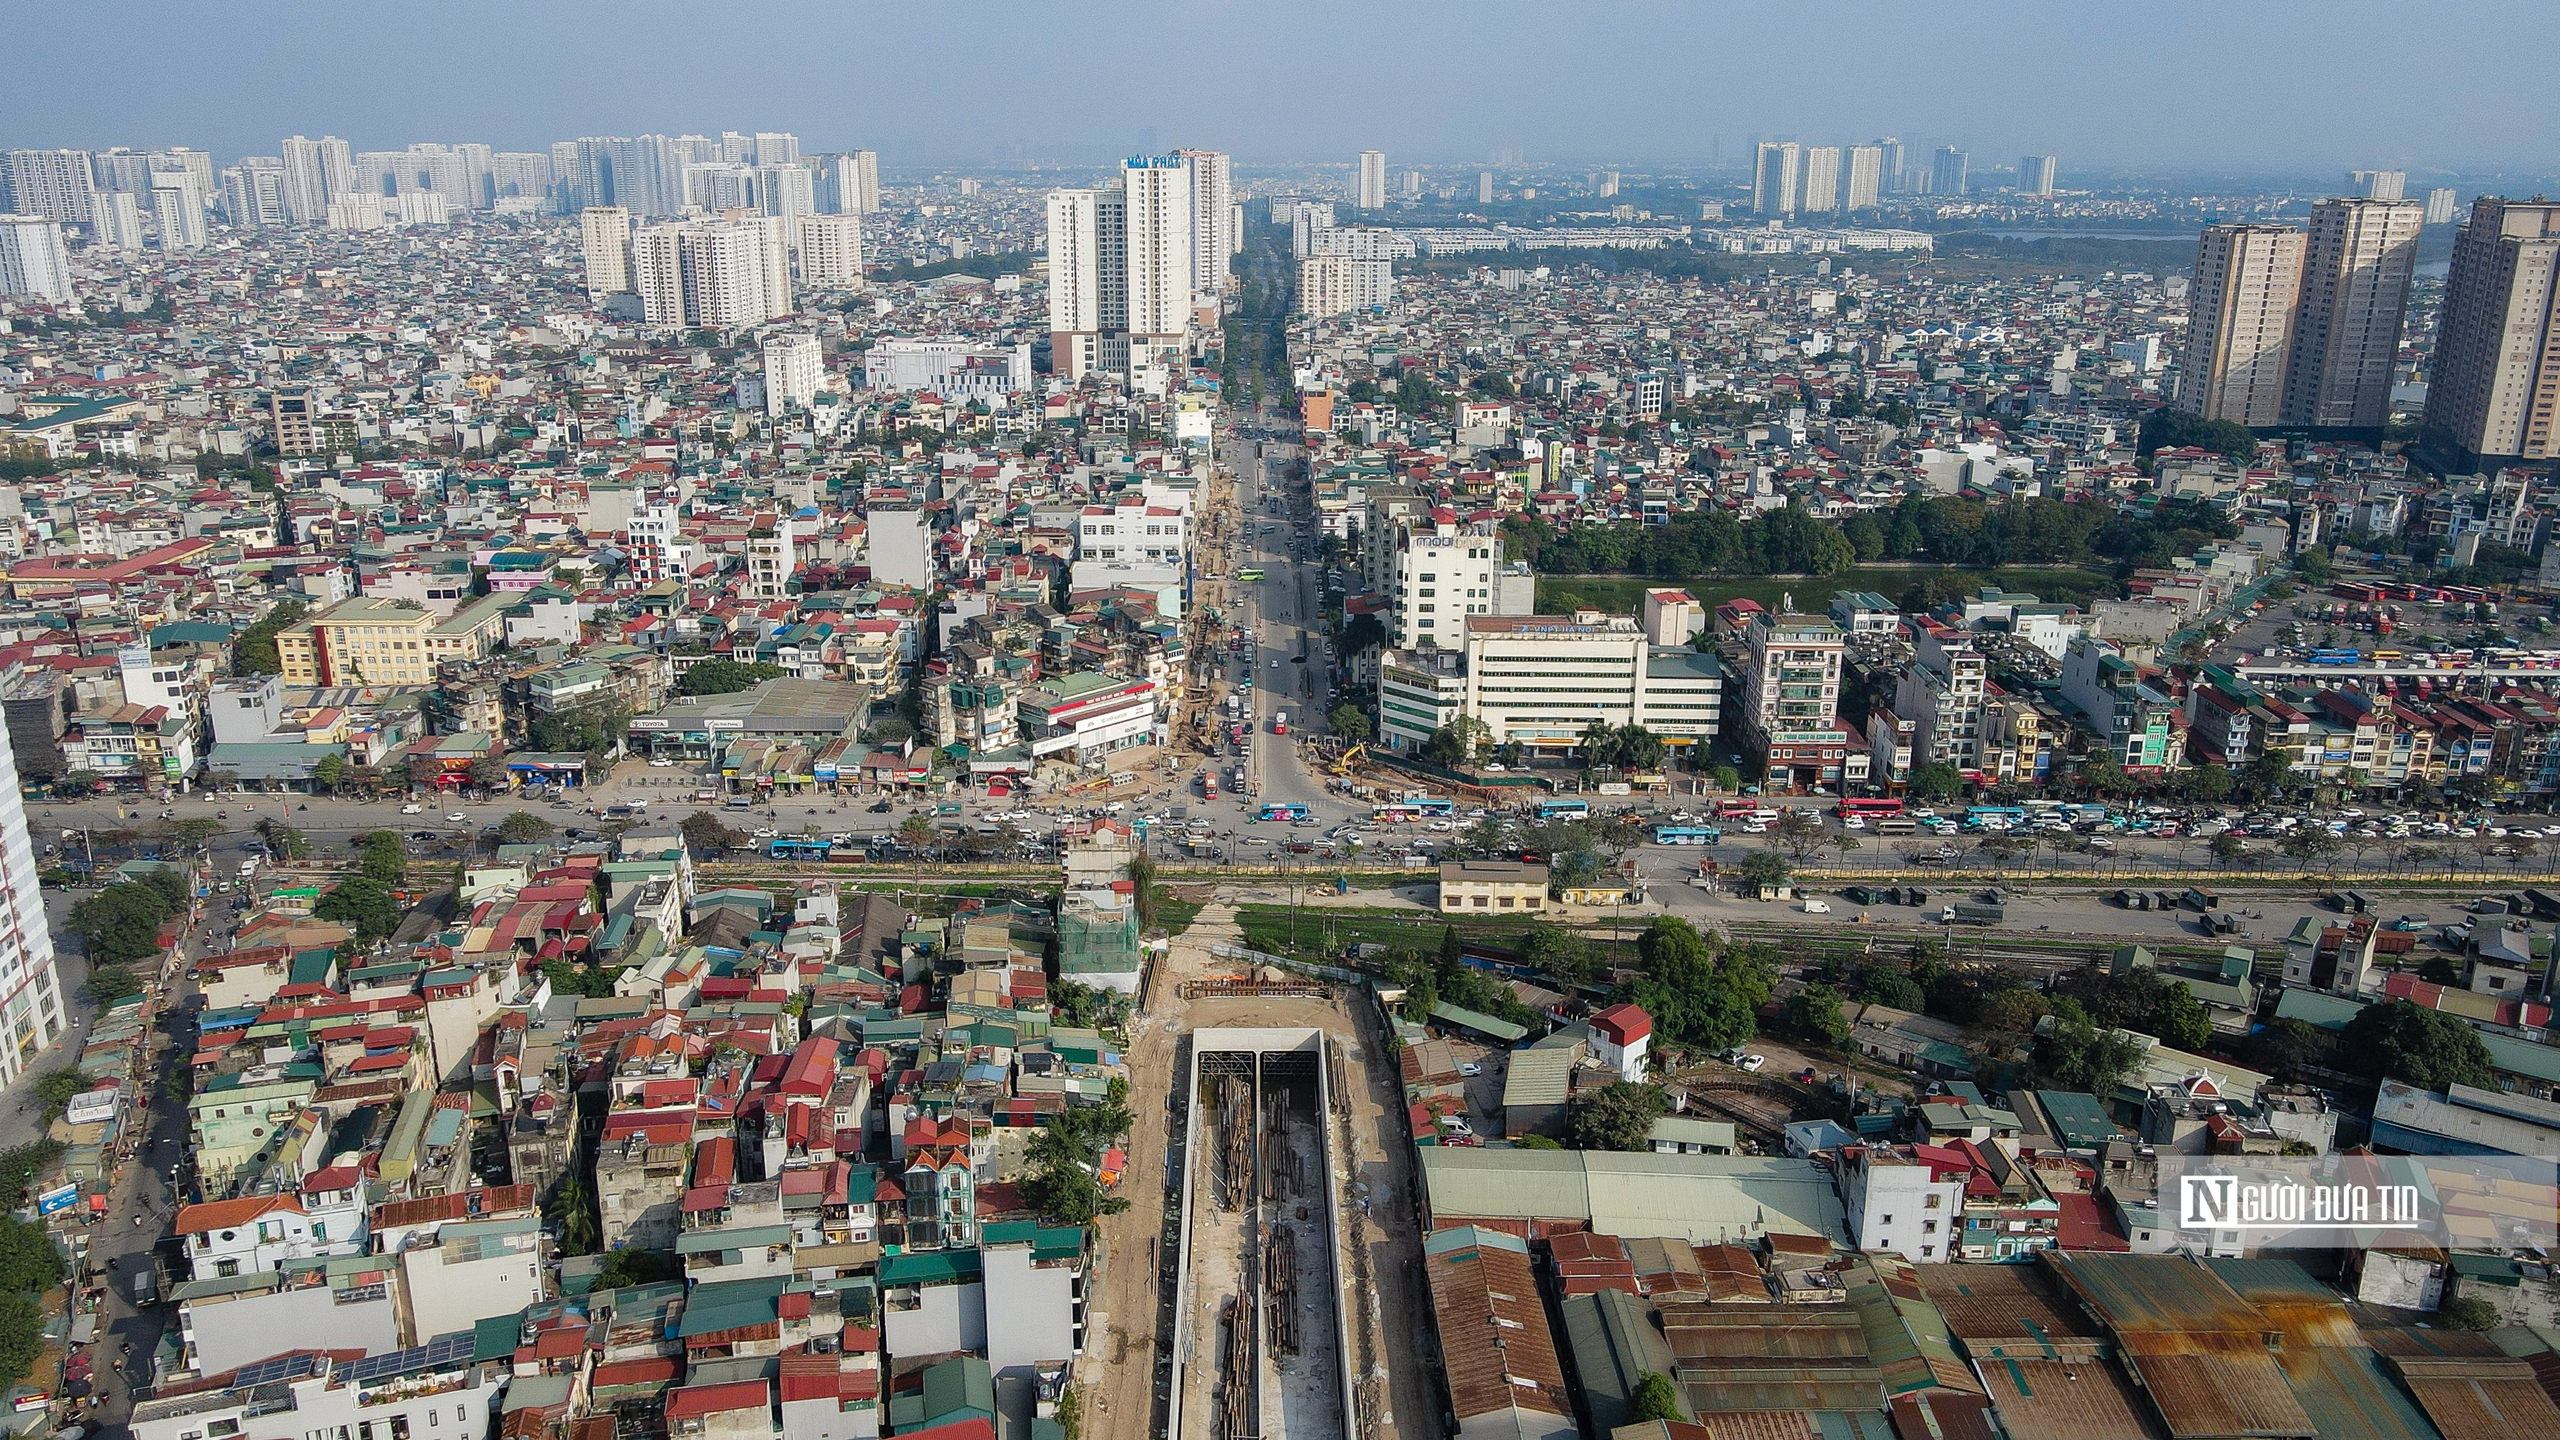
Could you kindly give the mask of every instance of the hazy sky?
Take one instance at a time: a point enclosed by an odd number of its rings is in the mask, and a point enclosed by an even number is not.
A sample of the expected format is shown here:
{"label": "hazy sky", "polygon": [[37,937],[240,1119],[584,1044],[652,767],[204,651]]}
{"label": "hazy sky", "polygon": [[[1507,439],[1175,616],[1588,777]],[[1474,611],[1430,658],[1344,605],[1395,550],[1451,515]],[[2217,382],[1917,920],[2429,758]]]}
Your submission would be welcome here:
{"label": "hazy sky", "polygon": [[2262,173],[2378,164],[2467,172],[2560,170],[2547,63],[2560,29],[2555,0],[2303,0],[1923,4],[1295,3],[749,3],[565,0],[285,3],[268,0],[0,0],[0,146],[200,145],[222,158],[275,151],[281,135],[336,133],[367,149],[430,139],[524,149],[580,134],[785,129],[811,149],[876,148],[886,166],[1096,160],[1154,141],[1229,149],[1245,162],[1341,158],[1374,146],[1396,163],[1473,162],[1514,146],[1532,160],[1627,163],[1732,160],[1755,134],[1835,142],[1891,133],[1917,143],[1964,143],[1982,167],[2047,150],[2075,164]]}

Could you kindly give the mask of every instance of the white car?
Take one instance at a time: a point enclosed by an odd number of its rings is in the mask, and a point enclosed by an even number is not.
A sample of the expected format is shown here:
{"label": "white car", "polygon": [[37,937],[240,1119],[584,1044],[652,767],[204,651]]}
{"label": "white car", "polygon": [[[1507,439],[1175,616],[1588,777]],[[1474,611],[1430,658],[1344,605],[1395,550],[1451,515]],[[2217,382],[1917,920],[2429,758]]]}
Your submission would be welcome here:
{"label": "white car", "polygon": [[465,823],[468,817],[461,811],[445,813],[444,820],[449,823]]}
{"label": "white car", "polygon": [[651,768],[674,768],[676,762],[668,758],[661,757],[650,760],[649,764]]}
{"label": "white car", "polygon": [[1739,1067],[1748,1072],[1756,1072],[1764,1068],[1767,1062],[1765,1055],[1754,1053],[1744,1056],[1739,1063]]}
{"label": "white car", "polygon": [[1767,824],[1752,820],[1741,827],[1744,833],[1751,834],[1766,834],[1769,828]]}
{"label": "white car", "polygon": [[1866,828],[1865,822],[1861,817],[1854,815],[1841,817],[1841,825],[1844,830],[1862,830]]}
{"label": "white car", "polygon": [[413,815],[423,813],[424,807],[417,803],[408,803],[401,807],[399,813],[405,815]]}
{"label": "white car", "polygon": [[1462,1076],[1471,1078],[1479,1076],[1484,1072],[1481,1063],[1471,1062],[1466,1062],[1461,1064],[1459,1068]]}

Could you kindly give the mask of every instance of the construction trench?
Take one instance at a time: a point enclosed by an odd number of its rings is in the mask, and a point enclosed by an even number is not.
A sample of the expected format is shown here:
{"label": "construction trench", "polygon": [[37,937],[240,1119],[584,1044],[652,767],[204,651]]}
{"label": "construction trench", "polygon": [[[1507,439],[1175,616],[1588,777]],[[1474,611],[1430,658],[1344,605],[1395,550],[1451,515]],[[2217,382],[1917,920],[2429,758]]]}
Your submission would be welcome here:
{"label": "construction trench", "polygon": [[1172,1434],[1190,1440],[1352,1440],[1343,1319],[1327,1067],[1320,1030],[1211,1030],[1195,1032],[1184,1193]]}

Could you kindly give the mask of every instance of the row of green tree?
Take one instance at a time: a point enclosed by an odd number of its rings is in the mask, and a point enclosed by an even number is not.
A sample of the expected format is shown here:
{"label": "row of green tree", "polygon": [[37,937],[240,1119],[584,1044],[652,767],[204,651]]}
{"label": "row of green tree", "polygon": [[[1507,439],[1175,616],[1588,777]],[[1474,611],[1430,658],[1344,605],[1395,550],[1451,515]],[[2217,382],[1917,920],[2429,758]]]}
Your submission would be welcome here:
{"label": "row of green tree", "polygon": [[1999,503],[1909,494],[1889,513],[1860,513],[1830,525],[1793,506],[1746,520],[1724,510],[1682,512],[1659,526],[1630,521],[1555,529],[1543,517],[1522,513],[1505,520],[1509,551],[1548,575],[1639,574],[1668,579],[1781,574],[1833,575],[1859,564],[1886,561],[1923,561],[1955,566],[2156,566],[2237,532],[2228,518],[2192,499],[2162,501],[2146,513],[2120,514],[2109,508],[2031,496]]}

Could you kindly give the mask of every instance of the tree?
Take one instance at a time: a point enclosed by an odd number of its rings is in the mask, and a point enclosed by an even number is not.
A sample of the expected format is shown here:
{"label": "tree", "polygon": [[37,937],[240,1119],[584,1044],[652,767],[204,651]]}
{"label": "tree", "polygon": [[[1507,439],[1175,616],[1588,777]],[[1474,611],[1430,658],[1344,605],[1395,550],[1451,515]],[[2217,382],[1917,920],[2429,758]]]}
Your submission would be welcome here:
{"label": "tree", "polygon": [[1787,1023],[1794,1032],[1810,1041],[1834,1048],[1843,1047],[1850,1037],[1850,1028],[1841,1011],[1843,997],[1837,989],[1825,984],[1809,984],[1789,999],[1786,1010]]}
{"label": "tree", "polygon": [[306,835],[301,831],[271,817],[263,817],[253,826],[254,831],[277,859],[287,861],[298,860],[309,855],[310,844]]}
{"label": "tree", "polygon": [[31,1373],[41,1353],[43,1343],[42,1332],[44,1317],[35,1298],[19,1294],[0,1294],[0,1385],[13,1386]]}
{"label": "tree", "polygon": [[610,1251],[596,1275],[592,1288],[597,1291],[641,1285],[669,1283],[683,1278],[682,1263],[671,1250],[645,1250],[629,1248],[618,1248]]}
{"label": "tree", "polygon": [[222,821],[210,817],[197,816],[180,819],[172,827],[172,838],[183,847],[201,853],[209,846],[210,842],[227,828]]}
{"label": "tree", "polygon": [[121,966],[157,952],[157,932],[171,910],[166,899],[156,888],[145,884],[123,883],[110,885],[74,905],[64,927],[81,938],[92,965]]}
{"label": "tree", "polygon": [[505,761],[494,755],[483,755],[471,761],[467,773],[470,784],[483,792],[492,792],[511,788],[513,784],[513,773]]}
{"label": "tree", "polygon": [[688,846],[697,853],[707,856],[716,855],[744,845],[749,838],[728,825],[719,817],[709,812],[695,811],[680,822],[679,829]]}
{"label": "tree", "polygon": [[1879,1004],[1892,1008],[1916,1012],[1926,1008],[1926,992],[1910,974],[1891,964],[1869,965],[1858,972],[1852,987],[1852,997],[1861,1004]]}
{"label": "tree", "polygon": [[1371,722],[1367,714],[1357,705],[1346,703],[1335,707],[1327,717],[1328,730],[1336,737],[1346,742],[1355,743],[1367,740],[1373,732]]}
{"label": "tree", "polygon": [[1658,1085],[1619,1081],[1574,1097],[1568,1109],[1568,1141],[1576,1149],[1633,1152],[1649,1151],[1651,1128],[1668,1110],[1668,1098]]}
{"label": "tree", "polygon": [[2438,1317],[2447,1327],[2462,1331],[2483,1332],[2498,1328],[2502,1323],[2502,1318],[2493,1304],[2475,1296],[2461,1295],[2445,1301],[2439,1306]]}
{"label": "tree", "polygon": [[2239,865],[2247,857],[2248,849],[2244,841],[2227,833],[2221,833],[2212,837],[2207,846],[2208,852],[2217,863],[2227,869]]}
{"label": "tree", "polygon": [[1682,1422],[1688,1418],[1681,1404],[1678,1390],[1668,1375],[1647,1369],[1640,1374],[1630,1392],[1626,1410],[1626,1425],[1639,1425],[1655,1421]]}
{"label": "tree", "polygon": [[561,1227],[560,1252],[567,1255],[582,1255],[595,1252],[598,1244],[598,1227],[594,1198],[583,1173],[573,1168],[561,1178],[552,1191],[547,1208]]}
{"label": "tree", "polygon": [[322,757],[313,767],[313,780],[316,788],[322,791],[335,794],[344,782],[348,765],[343,755],[332,753]]}
{"label": "tree", "polygon": [[523,844],[535,842],[551,834],[554,828],[547,820],[523,810],[517,810],[504,817],[496,827],[496,833],[502,841],[512,844]]}
{"label": "tree", "polygon": [[2211,1041],[2213,1031],[2208,1013],[2187,987],[2165,977],[2160,980],[2159,996],[2151,1015],[2148,1031],[2171,1048],[2191,1052],[2198,1051]]}
{"label": "tree", "polygon": [[62,1281],[65,1272],[62,1257],[49,1234],[42,1227],[10,1216],[0,1216],[0,1294],[41,1294]]}
{"label": "tree", "polygon": [[397,832],[385,829],[371,832],[359,841],[361,872],[368,878],[387,886],[399,885],[406,879],[407,859],[404,845]]}
{"label": "tree", "polygon": [[1761,887],[1785,885],[1792,873],[1792,866],[1786,857],[1773,851],[1764,850],[1750,853],[1744,856],[1736,868],[1737,879],[1745,886],[1755,890]]}
{"label": "tree", "polygon": [[281,663],[275,637],[283,630],[300,622],[308,612],[307,604],[297,599],[287,599],[235,636],[232,669],[236,676],[281,674]]}
{"label": "tree", "polygon": [[398,927],[401,912],[396,901],[380,882],[358,876],[344,881],[316,902],[312,913],[316,918],[349,925],[361,941],[373,941],[387,936]]}
{"label": "tree", "polygon": [[2191,800],[2207,803],[2217,803],[2228,798],[2237,784],[2232,773],[2226,766],[2198,764],[2181,771],[2176,780],[2176,787]]}
{"label": "tree", "polygon": [[896,832],[900,840],[911,848],[920,848],[933,842],[937,833],[930,818],[920,813],[911,813],[900,824]]}
{"label": "tree", "polygon": [[104,778],[97,770],[84,768],[68,772],[53,784],[52,792],[55,797],[65,799],[77,799],[96,794]]}
{"label": "tree", "polygon": [[1579,937],[1559,926],[1544,922],[1535,922],[1518,939],[1515,948],[1521,962],[1568,988],[1589,980],[1596,966],[1590,947]]}
{"label": "tree", "polygon": [[713,696],[743,691],[762,681],[781,678],[788,673],[781,666],[762,662],[744,662],[723,658],[715,658],[695,662],[678,682],[677,693],[687,696]]}
{"label": "tree", "polygon": [[2148,414],[2141,420],[2136,448],[2137,458],[2146,460],[2163,448],[2183,448],[2192,446],[2221,454],[2244,466],[2255,459],[2257,442],[2246,426],[2227,420],[2207,420],[2196,414],[2163,407]]}
{"label": "tree", "polygon": [[1906,781],[1906,789],[1911,797],[1925,801],[1945,800],[1954,798],[1963,792],[1964,780],[1962,773],[1955,765],[1946,762],[1930,761],[1912,767]]}
{"label": "tree", "polygon": [[1426,762],[1446,768],[1454,768],[1465,763],[1469,756],[1468,748],[1454,727],[1443,726],[1436,729],[1425,741],[1419,753]]}
{"label": "tree", "polygon": [[1152,927],[1156,922],[1162,900],[1162,892],[1157,880],[1155,860],[1142,851],[1132,853],[1126,864],[1127,875],[1132,884],[1133,909],[1142,928]]}
{"label": "tree", "polygon": [[2375,1080],[2395,1079],[2420,1088],[2439,1091],[2452,1082],[2488,1088],[2492,1083],[2490,1054],[2470,1026],[2456,1016],[2430,1010],[2403,999],[2369,1005],[2348,1022],[2341,1034],[2336,1051],[2347,1066]]}
{"label": "tree", "polygon": [[90,1087],[76,1067],[64,1066],[46,1072],[38,1078],[35,1088],[44,1122],[48,1124],[64,1113],[71,1099]]}
{"label": "tree", "polygon": [[1771,847],[1784,851],[1796,864],[1802,865],[1830,844],[1830,837],[1819,815],[1809,810],[1790,809],[1769,831],[1765,838]]}
{"label": "tree", "polygon": [[2444,985],[2461,985],[2461,971],[2449,958],[2439,955],[2428,957],[2421,965],[2418,972],[2419,979],[2428,983]]}
{"label": "tree", "polygon": [[2324,1064],[2330,1047],[2328,1037],[2319,1029],[2300,1019],[2282,1017],[2251,1037],[2248,1048],[2251,1063],[2277,1080],[2288,1083],[2303,1080],[2311,1069]]}

